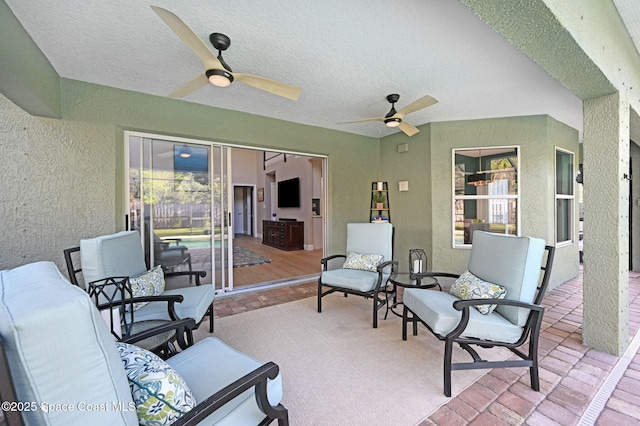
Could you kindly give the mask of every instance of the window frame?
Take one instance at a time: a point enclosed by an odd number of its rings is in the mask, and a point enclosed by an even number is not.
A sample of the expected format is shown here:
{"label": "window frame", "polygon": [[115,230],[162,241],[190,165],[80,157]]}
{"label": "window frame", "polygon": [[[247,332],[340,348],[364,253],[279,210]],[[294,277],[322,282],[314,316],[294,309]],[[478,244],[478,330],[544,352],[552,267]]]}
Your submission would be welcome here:
{"label": "window frame", "polygon": [[[520,171],[522,167],[521,158],[521,147],[518,145],[505,145],[503,146],[469,147],[453,148],[451,151],[451,186],[452,203],[451,206],[451,240],[452,248],[457,249],[470,249],[473,244],[466,243],[460,244],[456,242],[456,202],[459,200],[512,200],[516,201],[515,236],[521,236],[521,193],[520,189],[522,184]],[[491,195],[456,195],[456,153],[467,151],[492,151],[490,150],[503,150],[510,149],[516,151],[517,164],[516,175],[517,189],[517,194]]]}
{"label": "window frame", "polygon": [[[576,185],[574,178],[575,174],[575,153],[566,149],[556,146],[555,145],[554,154],[554,238],[554,243],[556,247],[567,246],[575,243],[576,234],[575,229]],[[570,180],[571,194],[558,194],[558,165],[557,163],[558,153],[562,153],[570,156],[571,162],[571,169],[569,174]],[[568,219],[569,239],[565,240],[559,241],[558,228],[559,219],[558,214],[558,202],[561,200],[569,200]]]}

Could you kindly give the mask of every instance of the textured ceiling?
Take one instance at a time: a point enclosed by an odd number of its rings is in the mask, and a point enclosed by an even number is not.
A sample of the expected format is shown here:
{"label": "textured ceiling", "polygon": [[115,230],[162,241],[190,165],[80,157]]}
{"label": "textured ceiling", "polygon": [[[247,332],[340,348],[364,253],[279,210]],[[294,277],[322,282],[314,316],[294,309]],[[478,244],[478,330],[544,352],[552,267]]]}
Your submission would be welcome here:
{"label": "textured ceiling", "polygon": [[[582,105],[581,101],[500,36],[460,3],[449,0],[354,0],[296,1],[268,2],[256,0],[240,0],[225,4],[204,0],[178,1],[82,0],[5,0],[13,12],[62,77],[162,96],[203,72],[202,63],[148,6],[156,5],[174,12],[196,32],[207,45],[210,32],[221,32],[231,37],[231,47],[223,55],[234,71],[262,76],[299,86],[304,90],[299,100],[294,102],[236,82],[224,89],[208,86],[186,97],[187,101],[376,137],[398,132],[378,122],[337,125],[338,122],[384,116],[390,107],[385,98],[389,93],[400,93],[397,109],[427,94],[439,99],[439,104],[409,115],[404,119],[417,126],[430,122],[520,115],[547,114],[577,129],[582,130]],[[618,0],[616,4],[637,2]]]}
{"label": "textured ceiling", "polygon": [[640,53],[640,2],[637,0],[612,0],[617,9],[626,28],[629,33],[637,51]]}

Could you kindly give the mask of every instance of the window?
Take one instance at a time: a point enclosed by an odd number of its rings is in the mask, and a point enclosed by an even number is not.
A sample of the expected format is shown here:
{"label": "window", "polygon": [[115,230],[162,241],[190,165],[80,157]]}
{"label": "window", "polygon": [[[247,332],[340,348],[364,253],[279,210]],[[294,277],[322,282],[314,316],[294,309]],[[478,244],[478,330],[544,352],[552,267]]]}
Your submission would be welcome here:
{"label": "window", "polygon": [[496,233],[512,235],[519,235],[519,194],[518,183],[519,151],[517,147],[490,147],[492,148],[453,149],[453,185],[454,189],[453,200],[453,247],[469,247],[472,243],[473,231],[480,230]]}
{"label": "window", "polygon": [[560,149],[556,147],[555,170],[555,178],[556,184],[555,199],[556,210],[555,214],[556,218],[556,244],[569,243],[573,242],[573,224],[574,198],[574,186],[573,181],[574,169],[573,165],[574,161],[574,154]]}

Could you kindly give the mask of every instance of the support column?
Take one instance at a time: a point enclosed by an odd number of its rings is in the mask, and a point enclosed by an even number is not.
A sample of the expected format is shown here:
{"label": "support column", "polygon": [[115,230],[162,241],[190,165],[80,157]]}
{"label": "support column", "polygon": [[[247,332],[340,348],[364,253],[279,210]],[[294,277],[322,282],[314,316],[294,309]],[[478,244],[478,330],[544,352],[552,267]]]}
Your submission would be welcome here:
{"label": "support column", "polygon": [[629,104],[617,93],[592,99],[584,102],[584,274],[583,290],[584,294],[583,343],[587,346],[620,356],[629,344],[628,276],[629,238],[628,234],[629,182],[625,176],[629,173]]}

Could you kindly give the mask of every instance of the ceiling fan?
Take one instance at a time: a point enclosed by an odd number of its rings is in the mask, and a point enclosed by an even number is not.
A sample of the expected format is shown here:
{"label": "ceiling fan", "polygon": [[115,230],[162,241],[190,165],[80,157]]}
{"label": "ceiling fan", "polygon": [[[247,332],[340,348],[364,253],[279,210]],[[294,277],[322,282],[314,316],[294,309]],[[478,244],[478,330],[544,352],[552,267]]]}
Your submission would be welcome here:
{"label": "ceiling fan", "polygon": [[210,42],[218,52],[217,57],[197,35],[194,31],[175,14],[165,9],[155,6],[150,6],[155,12],[202,61],[206,72],[200,75],[171,92],[168,97],[181,98],[190,94],[210,83],[219,87],[229,86],[234,81],[238,81],[261,90],[296,101],[301,93],[302,89],[285,83],[258,76],[234,72],[222,58],[222,52],[230,46],[230,38],[223,34],[213,32],[210,36]]}
{"label": "ceiling fan", "polygon": [[398,111],[395,110],[395,103],[399,100],[400,94],[391,94],[386,97],[386,100],[392,104],[390,111],[385,116],[354,121],[338,123],[339,124],[345,124],[370,121],[383,121],[387,127],[397,127],[410,137],[419,132],[417,128],[408,122],[403,120],[404,116],[410,113],[420,110],[438,103],[436,99],[427,95],[402,108]]}

